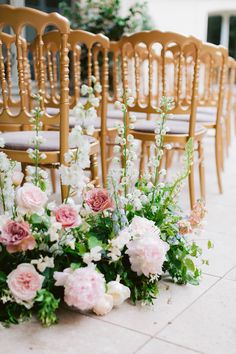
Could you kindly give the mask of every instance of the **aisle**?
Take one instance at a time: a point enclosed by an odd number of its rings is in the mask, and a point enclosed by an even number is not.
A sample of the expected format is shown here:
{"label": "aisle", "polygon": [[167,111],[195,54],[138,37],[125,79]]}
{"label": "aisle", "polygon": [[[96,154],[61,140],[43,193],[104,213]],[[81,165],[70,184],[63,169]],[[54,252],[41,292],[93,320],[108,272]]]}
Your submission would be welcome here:
{"label": "aisle", "polygon": [[[204,232],[198,238],[201,245],[205,248],[208,239],[212,240],[215,246],[213,250],[205,251],[205,258],[209,259],[210,265],[204,267],[203,281],[199,287],[189,286],[178,286],[162,281],[160,286],[162,290],[159,298],[151,308],[135,307],[129,304],[124,305],[103,318],[85,316],[64,310],[60,314],[60,324],[49,329],[43,329],[34,319],[27,323],[7,329],[0,327],[0,334],[1,352],[9,354],[114,354],[130,354],[134,353],[143,354],[182,354],[201,353],[210,354],[235,353],[236,339],[236,259],[235,255],[236,239],[236,143],[230,149],[230,158],[226,161],[224,180],[225,191],[223,197],[217,194],[216,176],[213,162],[209,164],[213,157],[210,147],[214,141],[210,138],[206,143],[209,151],[206,157],[207,192],[208,222]],[[186,201],[186,194],[182,199]],[[207,157],[211,154],[211,159]]]}

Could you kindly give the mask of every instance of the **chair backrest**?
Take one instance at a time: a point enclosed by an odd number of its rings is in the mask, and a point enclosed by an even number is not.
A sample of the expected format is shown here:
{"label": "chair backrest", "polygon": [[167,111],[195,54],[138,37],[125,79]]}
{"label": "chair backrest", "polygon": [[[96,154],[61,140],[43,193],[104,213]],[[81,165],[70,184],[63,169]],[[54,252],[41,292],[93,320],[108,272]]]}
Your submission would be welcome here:
{"label": "chair backrest", "polygon": [[[92,75],[96,77],[97,82],[102,84],[102,92],[99,110],[100,110],[99,114],[104,120],[106,117],[107,91],[108,64],[107,59],[107,54],[109,46],[109,39],[101,34],[95,34],[81,30],[71,30],[68,39],[69,60],[70,74],[70,85],[69,104],[71,109],[76,105],[81,98],[80,87],[84,83],[91,87]],[[46,103],[47,107],[52,107],[57,108],[59,103],[58,94],[58,75],[59,71],[58,62],[58,53],[60,50],[60,33],[57,31],[51,31],[43,35],[42,39],[45,56],[44,67],[46,81],[44,82],[46,95]],[[34,42],[31,46],[34,59],[34,69],[37,77],[38,65],[37,53],[35,44]]]}
{"label": "chair backrest", "polygon": [[226,75],[228,60],[228,52],[226,48],[209,43],[203,43],[202,48],[200,54],[200,76],[199,95],[198,106],[203,107],[215,107],[217,111],[216,123],[221,121],[223,109],[223,105],[225,96],[226,82]]}
{"label": "chair backrest", "polygon": [[[17,8],[7,5],[0,5],[0,31],[1,35],[0,40],[0,84],[3,98],[2,107],[0,114],[0,124],[18,124],[25,125],[29,124],[31,105],[31,99],[34,93],[39,91],[43,99],[41,101],[41,107],[44,111],[42,121],[47,125],[49,120],[53,124],[60,124],[61,130],[60,138],[62,161],[64,153],[68,148],[68,114],[69,110],[68,103],[69,85],[68,52],[68,46],[67,42],[70,29],[69,22],[63,17],[57,13],[46,13],[30,8]],[[58,29],[60,41],[60,51],[59,56],[60,68],[59,113],[51,118],[45,111],[45,80],[43,43],[42,38],[48,26],[52,26]],[[37,74],[34,78],[30,65],[30,46],[26,41],[25,37],[26,33],[25,26],[30,26],[35,31],[36,43],[38,57],[37,66],[38,64]],[[10,60],[15,64],[14,69],[16,73],[18,84],[16,88],[16,95],[18,103],[18,109],[13,113],[11,105],[12,101],[11,94],[11,84],[12,80],[9,76],[13,71],[13,64],[12,71],[9,67]],[[11,43],[4,32],[10,29],[11,35]],[[36,87],[34,92],[32,87]],[[10,59],[8,55],[12,55]]]}
{"label": "chair backrest", "polygon": [[[124,89],[130,89],[135,99],[134,106],[129,109],[132,111],[146,113],[148,115],[156,113],[156,110],[159,105],[162,96],[173,96],[175,104],[171,113],[178,114],[189,114],[190,118],[189,131],[189,135],[192,136],[195,130],[196,110],[198,83],[199,61],[199,56],[201,45],[201,41],[193,37],[189,37],[175,33],[169,32],[164,32],[157,30],[140,32],[135,34],[123,36],[120,42],[120,46],[122,55],[122,76]],[[186,90],[184,64],[186,61],[191,62],[191,98]],[[129,80],[128,71],[133,73],[134,81]],[[146,59],[140,56],[140,47],[142,55],[146,52]],[[185,49],[191,47],[191,51]]]}
{"label": "chair backrest", "polygon": [[233,93],[235,83],[236,73],[236,62],[234,58],[230,57],[228,57],[226,75],[226,91],[224,103],[225,109],[226,114],[230,117],[232,112],[233,102]]}

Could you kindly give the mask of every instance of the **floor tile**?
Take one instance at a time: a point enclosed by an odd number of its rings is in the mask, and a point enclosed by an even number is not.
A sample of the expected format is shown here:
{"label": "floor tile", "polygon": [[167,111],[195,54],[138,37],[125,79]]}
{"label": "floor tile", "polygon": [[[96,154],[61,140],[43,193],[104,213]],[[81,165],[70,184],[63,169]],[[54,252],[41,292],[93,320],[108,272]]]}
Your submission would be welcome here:
{"label": "floor tile", "polygon": [[[226,273],[230,271],[235,264],[236,263],[235,254],[231,249],[236,249],[236,238],[232,235],[228,235],[224,233],[220,233],[205,231],[203,231],[201,235],[194,238],[199,246],[202,247],[203,252],[203,256],[202,258],[209,261],[209,265],[201,265],[202,270],[206,273],[212,275],[223,277]],[[213,243],[214,247],[208,250],[208,239]]]}
{"label": "floor tile", "polygon": [[226,274],[225,279],[231,280],[232,281],[236,281],[236,267],[234,267],[231,271]]}
{"label": "floor tile", "polygon": [[205,275],[202,280],[200,286],[184,285],[180,286],[175,284],[165,282],[161,282],[160,286],[160,294],[154,305],[149,307],[145,306],[134,306],[126,303],[116,309],[113,309],[109,314],[102,318],[103,321],[113,323],[127,328],[131,328],[146,334],[152,335],[162,328],[173,318],[180,313],[198,297],[212,285],[217,281],[217,278]]}
{"label": "floor tile", "polygon": [[206,354],[220,354],[224,353],[231,354],[235,354],[236,342],[236,323],[235,319],[236,299],[236,282],[222,279],[203,296],[179,316],[169,325],[158,334],[158,337],[166,340],[199,350]]}
{"label": "floor tile", "polygon": [[60,318],[60,324],[53,326],[48,329],[43,329],[34,319],[21,325],[12,327],[9,329],[0,328],[0,334],[1,352],[9,354],[64,354],[96,354],[133,354],[141,345],[147,341],[148,337],[139,333],[116,326],[69,311],[64,311]]}
{"label": "floor tile", "polygon": [[158,354],[156,353],[165,354],[193,354],[197,352],[183,347],[182,347],[172,344],[156,339],[152,339],[145,345],[141,349],[137,351],[137,354]]}

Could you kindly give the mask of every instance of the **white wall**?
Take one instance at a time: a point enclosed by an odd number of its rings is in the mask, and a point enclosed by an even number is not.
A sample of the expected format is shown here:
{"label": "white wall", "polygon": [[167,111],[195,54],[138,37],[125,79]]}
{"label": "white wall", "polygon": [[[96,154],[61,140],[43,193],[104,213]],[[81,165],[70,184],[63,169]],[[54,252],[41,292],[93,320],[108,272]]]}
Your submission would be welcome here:
{"label": "white wall", "polygon": [[[236,0],[148,0],[149,12],[152,16],[155,27],[161,30],[168,31],[173,31],[189,35],[193,35],[203,40],[206,40],[207,30],[207,21],[209,13],[222,13],[226,11],[236,14]],[[136,1],[133,0],[123,0],[123,9],[124,11]]]}

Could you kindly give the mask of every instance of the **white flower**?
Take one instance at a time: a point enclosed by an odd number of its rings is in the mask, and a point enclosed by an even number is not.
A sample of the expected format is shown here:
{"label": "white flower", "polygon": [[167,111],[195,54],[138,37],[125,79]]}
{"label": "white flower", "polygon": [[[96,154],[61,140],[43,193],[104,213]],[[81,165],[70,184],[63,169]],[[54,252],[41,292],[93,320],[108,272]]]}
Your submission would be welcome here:
{"label": "white flower", "polygon": [[119,235],[111,240],[110,243],[113,248],[119,248],[117,249],[122,250],[126,244],[130,241],[131,237],[131,236],[127,228],[120,231]]}
{"label": "white flower", "polygon": [[[50,226],[48,230],[48,232],[50,239],[51,242],[58,241],[60,239],[60,235],[59,232],[62,228],[62,224],[56,221],[56,218],[53,216],[51,216],[50,219]],[[49,209],[49,204],[48,207]]]}
{"label": "white flower", "polygon": [[10,168],[10,162],[6,154],[2,152],[0,152],[0,171],[8,171]]}
{"label": "white flower", "polygon": [[32,264],[36,265],[38,270],[42,273],[44,272],[46,268],[54,268],[54,259],[55,258],[46,256],[47,257],[40,256],[40,258],[36,260],[31,260],[31,264]]}
{"label": "white flower", "polygon": [[81,93],[84,97],[87,93],[88,95],[89,89],[89,87],[87,85],[83,84],[81,88]]}
{"label": "white flower", "polygon": [[114,306],[118,306],[122,304],[124,301],[130,297],[130,289],[126,286],[117,281],[112,281],[107,284],[107,294],[111,295],[113,298],[113,300]]}
{"label": "white flower", "polygon": [[83,255],[83,259],[84,263],[88,264],[87,265],[94,261],[95,262],[100,261],[101,259],[101,255],[102,247],[98,246],[93,247],[90,251],[91,252],[86,253]]}
{"label": "white flower", "polygon": [[103,316],[104,315],[105,315],[111,311],[113,307],[113,298],[112,296],[108,294],[104,294],[103,296],[99,298],[97,302],[93,308],[93,312],[97,315]]}
{"label": "white flower", "polygon": [[167,172],[166,169],[161,169],[159,173],[161,177],[162,176],[165,176]]}
{"label": "white flower", "polygon": [[102,87],[100,83],[97,83],[94,85],[94,89],[97,93],[101,93],[102,91]]}
{"label": "white flower", "polygon": [[127,104],[129,107],[133,105],[134,103],[134,98],[133,97],[129,97],[127,100]]}
{"label": "white flower", "polygon": [[126,254],[128,254],[131,265],[131,269],[138,274],[138,276],[143,274],[147,277],[154,274],[158,274],[158,275],[162,274],[162,267],[164,262],[166,258],[166,254],[169,248],[168,244],[160,239],[160,237],[154,233],[149,232],[144,234],[138,238],[134,239],[128,243],[127,248]]}
{"label": "white flower", "polygon": [[115,109],[122,110],[122,103],[119,101],[115,101],[114,106]]}
{"label": "white flower", "polygon": [[155,235],[158,236],[160,235],[160,229],[156,226],[154,222],[143,217],[135,216],[132,221],[128,228],[128,229],[132,236],[132,237],[136,238],[134,237],[144,236],[150,233]]}
{"label": "white flower", "polygon": [[97,97],[89,97],[88,101],[95,107],[99,107],[99,105],[100,99]]}
{"label": "white flower", "polygon": [[131,123],[135,123],[137,119],[136,120],[136,115],[133,113],[129,113],[129,119]]}

